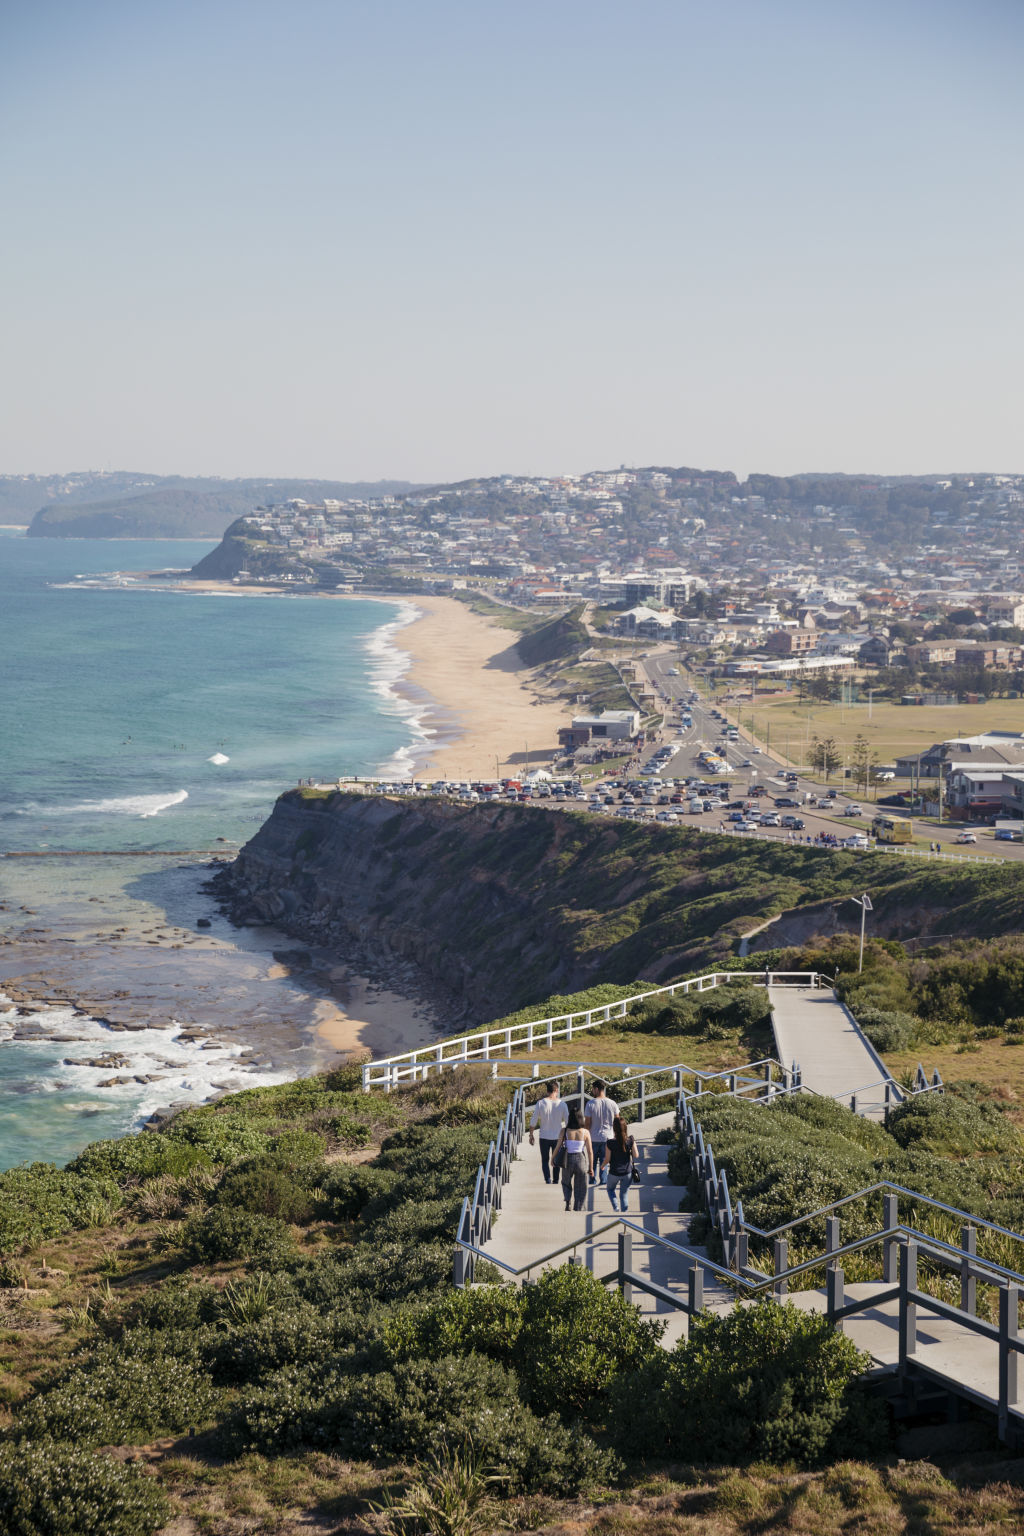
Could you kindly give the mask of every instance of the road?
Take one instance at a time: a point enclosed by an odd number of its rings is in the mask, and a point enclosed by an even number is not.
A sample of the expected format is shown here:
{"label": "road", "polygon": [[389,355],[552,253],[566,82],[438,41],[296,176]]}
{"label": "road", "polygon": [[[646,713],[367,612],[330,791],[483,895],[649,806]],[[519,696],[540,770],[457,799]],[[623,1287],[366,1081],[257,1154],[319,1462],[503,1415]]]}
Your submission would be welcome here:
{"label": "road", "polygon": [[[783,766],[780,754],[766,752],[741,725],[737,743],[726,743],[721,735],[725,722],[739,725],[738,715],[730,714],[727,704],[722,707],[723,720],[716,719],[705,702],[687,705],[693,725],[687,730],[666,725],[662,734],[665,742],[682,741],[681,749],[661,767],[660,777],[681,779],[695,775],[708,780],[696,757],[705,746],[714,748],[734,770],[728,775],[729,800],[745,799],[751,787],[763,783],[769,792],[759,797],[764,810],[775,810],[774,798],[787,796],[802,801],[806,793],[814,796],[811,803],[777,809],[800,816],[806,822],[802,837],[823,832],[844,836],[868,828],[876,809],[869,800],[843,788],[838,790],[832,811],[819,810],[812,802],[826,797],[826,786],[803,775],[794,787],[784,783],[780,776]],[[679,667],[676,651],[651,651],[639,662],[654,691],[674,719],[694,688],[694,675]],[[1024,845],[994,841],[991,828],[978,829],[976,845],[959,845],[955,840],[963,829],[957,822],[938,826],[916,820],[914,835],[939,844],[942,852],[993,857],[1015,861],[1024,860]],[[686,817],[685,825],[717,829],[723,819],[720,811]],[[784,829],[764,828],[764,832],[785,843],[791,839]],[[861,818],[843,816],[844,809],[854,804],[865,812]],[[658,748],[652,744],[643,755],[648,760]]]}

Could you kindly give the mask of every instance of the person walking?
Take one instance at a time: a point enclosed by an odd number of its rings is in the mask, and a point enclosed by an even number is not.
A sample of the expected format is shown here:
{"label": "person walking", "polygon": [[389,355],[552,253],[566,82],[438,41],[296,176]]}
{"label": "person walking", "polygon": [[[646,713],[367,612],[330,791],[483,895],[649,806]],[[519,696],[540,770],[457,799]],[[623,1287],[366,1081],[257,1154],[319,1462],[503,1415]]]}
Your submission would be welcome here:
{"label": "person walking", "polygon": [[564,1155],[561,1168],[561,1181],[566,1211],[570,1210],[570,1202],[574,1211],[582,1210],[586,1198],[588,1175],[592,1178],[594,1170],[593,1147],[590,1135],[577,1108],[573,1106],[569,1111],[567,1124],[562,1131],[555,1149],[556,1159],[564,1144]]}
{"label": "person walking", "polygon": [[632,1179],[632,1173],[637,1154],[635,1139],[629,1132],[626,1118],[619,1114],[614,1119],[612,1136],[606,1145],[605,1160],[607,1167],[607,1186],[610,1202],[613,1209],[629,1210],[628,1197]]}
{"label": "person walking", "polygon": [[619,1112],[619,1105],[607,1096],[606,1085],[602,1080],[595,1080],[592,1087],[592,1096],[587,1102],[584,1109],[586,1128],[590,1133],[593,1149],[593,1161],[591,1182],[604,1182],[605,1174],[603,1165],[606,1145],[612,1133],[613,1120]]}
{"label": "person walking", "polygon": [[539,1129],[541,1165],[545,1184],[558,1183],[557,1175],[551,1165],[553,1155],[560,1135],[568,1121],[568,1108],[561,1098],[559,1085],[556,1080],[549,1080],[545,1085],[546,1095],[534,1105],[529,1128],[529,1142],[532,1147],[535,1143],[534,1130]]}

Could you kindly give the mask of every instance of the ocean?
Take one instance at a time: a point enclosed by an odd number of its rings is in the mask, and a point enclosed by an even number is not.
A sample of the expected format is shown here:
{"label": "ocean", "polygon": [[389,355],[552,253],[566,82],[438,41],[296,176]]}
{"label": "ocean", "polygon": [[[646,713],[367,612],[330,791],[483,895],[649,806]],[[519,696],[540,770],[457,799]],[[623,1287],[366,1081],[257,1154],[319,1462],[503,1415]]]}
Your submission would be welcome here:
{"label": "ocean", "polygon": [[[173,856],[186,850],[229,849],[252,835],[280,792],[301,778],[380,773],[405,776],[426,735],[421,708],[395,687],[407,662],[393,640],[416,610],[401,602],[178,592],[140,574],[190,566],[212,547],[208,542],[37,540],[0,537],[0,606],[5,640],[2,682],[3,755],[0,770],[0,852],[48,855],[0,860],[0,1167],[41,1158],[64,1162],[90,1140],[131,1130],[160,1104],[207,1098],[218,1089],[279,1080],[316,1065],[317,994],[272,960],[274,935],[231,930],[201,891],[210,870]],[[129,1028],[93,1015],[81,998],[131,997]],[[62,850],[103,852],[104,858],[54,858]],[[166,860],[131,857],[142,850],[167,850]],[[194,932],[201,914],[210,933]]]}

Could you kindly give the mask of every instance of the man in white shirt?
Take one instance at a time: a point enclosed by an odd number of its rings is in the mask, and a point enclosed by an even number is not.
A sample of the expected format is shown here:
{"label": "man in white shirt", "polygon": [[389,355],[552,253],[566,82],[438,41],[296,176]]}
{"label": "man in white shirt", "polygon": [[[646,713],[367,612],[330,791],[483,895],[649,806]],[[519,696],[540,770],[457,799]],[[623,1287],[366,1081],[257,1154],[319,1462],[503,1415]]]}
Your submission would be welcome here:
{"label": "man in white shirt", "polygon": [[546,1096],[535,1104],[531,1118],[529,1132],[529,1144],[534,1146],[534,1130],[539,1128],[541,1162],[545,1183],[559,1185],[558,1177],[551,1168],[551,1158],[559,1136],[568,1119],[567,1107],[560,1097],[560,1089],[557,1081],[551,1080],[546,1083]]}
{"label": "man in white shirt", "polygon": [[619,1105],[607,1096],[606,1085],[597,1079],[592,1086],[592,1096],[587,1102],[584,1110],[586,1125],[591,1134],[594,1160],[594,1171],[589,1182],[605,1184],[606,1179],[604,1161],[606,1146],[613,1133],[613,1121],[619,1113]]}

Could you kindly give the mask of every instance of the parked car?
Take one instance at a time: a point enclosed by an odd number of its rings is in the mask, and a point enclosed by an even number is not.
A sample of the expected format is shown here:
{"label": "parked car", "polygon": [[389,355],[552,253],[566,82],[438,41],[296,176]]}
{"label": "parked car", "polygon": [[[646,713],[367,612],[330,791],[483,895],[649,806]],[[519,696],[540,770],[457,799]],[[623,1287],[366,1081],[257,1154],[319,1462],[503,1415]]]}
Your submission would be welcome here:
{"label": "parked car", "polygon": [[842,845],[847,848],[859,850],[869,850],[871,846],[870,839],[862,833],[858,833],[845,838]]}
{"label": "parked car", "polygon": [[977,841],[977,836],[975,832],[966,830],[960,832],[954,840],[956,844],[975,844]]}
{"label": "parked car", "polygon": [[994,835],[995,840],[1006,841],[1022,841],[1022,833],[1013,830],[1008,828],[996,828]]}
{"label": "parked car", "polygon": [[773,812],[765,813],[760,816],[760,825],[776,827],[781,825],[779,814]]}
{"label": "parked car", "polygon": [[789,814],[781,817],[781,826],[790,830],[803,830],[806,824],[802,818]]}
{"label": "parked car", "polygon": [[777,807],[793,807],[800,803],[790,796],[776,796],[773,803]]}

